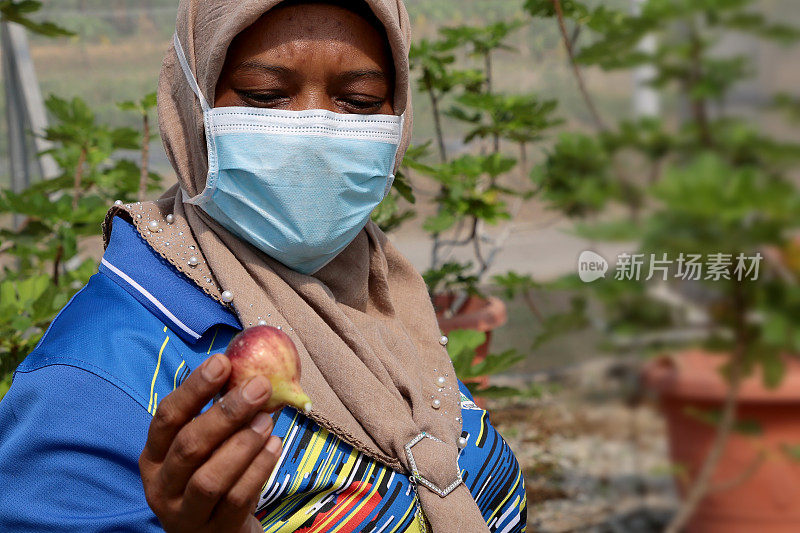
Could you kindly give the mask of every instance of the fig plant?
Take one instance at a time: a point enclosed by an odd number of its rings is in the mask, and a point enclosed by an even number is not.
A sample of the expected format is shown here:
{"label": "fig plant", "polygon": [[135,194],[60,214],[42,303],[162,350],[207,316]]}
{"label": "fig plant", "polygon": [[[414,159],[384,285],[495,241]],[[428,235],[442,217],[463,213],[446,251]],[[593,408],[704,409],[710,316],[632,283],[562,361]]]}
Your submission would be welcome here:
{"label": "fig plant", "polygon": [[[789,250],[800,227],[800,190],[790,174],[800,166],[800,145],[765,134],[748,118],[730,109],[732,90],[757,70],[749,57],[717,47],[722,38],[739,34],[789,45],[800,39],[800,30],[781,22],[772,22],[756,11],[753,0],[708,0],[688,2],[645,0],[636,15],[575,0],[526,0],[526,8],[533,17],[550,19],[557,25],[595,132],[562,135],[533,175],[550,206],[575,220],[577,231],[597,242],[615,240],[638,243],[638,249],[618,262],[616,274],[582,289],[605,303],[607,342],[618,351],[624,339],[650,339],[651,347],[682,346],[687,340],[675,332],[688,326],[685,313],[675,312],[675,301],[693,308],[701,323],[690,342],[728,353],[726,373],[731,383],[710,454],[667,532],[680,532],[708,490],[710,477],[734,426],[739,383],[754,367],[760,367],[768,386],[774,386],[783,378],[783,354],[800,354],[800,339],[795,326],[800,318],[800,279],[789,269],[762,261],[765,249]],[[651,117],[607,123],[581,73],[585,65],[612,71],[648,66],[654,71],[651,86],[681,101],[681,119],[676,126]],[[613,204],[626,207],[624,218],[605,216],[602,223],[580,224],[588,216],[607,214]],[[689,257],[707,259],[706,270],[687,275]],[[796,108],[796,98],[782,94],[773,105],[791,111]],[[657,45],[651,53],[638,45],[646,35],[656,35]],[[640,271],[631,271],[631,259],[636,256],[652,259]],[[632,343],[638,350],[647,349],[640,341]],[[573,290],[583,285],[571,278]],[[621,314],[629,318],[613,322]],[[576,142],[587,148],[575,150]]]}
{"label": "fig plant", "polygon": [[[22,221],[18,226],[0,228],[0,248],[3,258],[3,268],[0,274],[0,377],[2,394],[10,383],[10,375],[19,363],[34,347],[59,309],[81,288],[96,271],[96,260],[80,249],[83,243],[97,234],[109,205],[116,200],[136,201],[142,187],[148,191],[158,190],[161,177],[120,154],[124,151],[146,152],[150,137],[132,128],[115,128],[99,123],[94,112],[79,98],[67,100],[52,95],[45,103],[52,121],[43,136],[54,146],[48,152],[58,164],[60,173],[51,179],[38,181],[22,191],[0,189],[0,215],[10,220],[14,215]],[[47,32],[53,33],[50,25],[44,25]],[[153,101],[154,97],[146,97],[145,102]]]}
{"label": "fig plant", "polygon": [[[436,210],[423,221],[423,229],[429,234],[431,244],[430,265],[423,275],[432,297],[444,296],[450,303],[436,311],[446,317],[456,314],[471,297],[483,297],[489,281],[486,277],[503,248],[513,222],[525,202],[534,196],[534,188],[528,178],[530,147],[545,137],[550,129],[560,123],[555,114],[557,103],[534,94],[506,94],[496,89],[494,60],[498,54],[515,52],[508,42],[511,35],[525,25],[525,21],[496,22],[480,26],[461,26],[441,28],[436,38],[419,40],[411,48],[412,74],[416,80],[418,92],[429,108],[435,138],[409,151],[403,165],[404,175],[417,191],[431,201]],[[473,366],[463,364],[487,339],[481,332],[455,331],[450,334],[455,347],[450,349],[459,375],[475,391],[472,379],[506,371],[525,357],[513,350],[493,355]],[[458,145],[449,144],[445,124],[457,124],[464,133]],[[482,397],[514,395],[513,389],[491,387],[480,390]],[[491,226],[502,226],[504,230],[491,233],[486,229]]]}

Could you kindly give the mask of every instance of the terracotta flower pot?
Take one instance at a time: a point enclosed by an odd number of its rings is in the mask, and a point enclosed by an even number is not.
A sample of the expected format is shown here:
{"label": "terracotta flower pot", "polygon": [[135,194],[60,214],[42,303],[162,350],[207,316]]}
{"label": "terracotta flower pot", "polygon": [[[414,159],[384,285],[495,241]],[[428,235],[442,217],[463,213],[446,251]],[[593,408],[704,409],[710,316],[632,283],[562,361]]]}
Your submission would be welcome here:
{"label": "terracotta flower pot", "polygon": [[[474,330],[486,333],[486,341],[476,350],[475,363],[483,361],[488,355],[492,332],[506,323],[507,319],[507,310],[504,302],[498,298],[492,297],[485,298],[478,296],[470,296],[458,312],[451,316],[446,316],[446,312],[455,300],[455,296],[451,294],[441,294],[433,296],[433,301],[439,325],[443,333],[447,334],[455,330]],[[482,387],[488,385],[488,377],[485,376],[475,381]]]}
{"label": "terracotta flower pot", "polygon": [[[785,378],[779,388],[772,390],[764,388],[761,375],[757,373],[743,381],[738,399],[737,417],[740,424],[750,424],[761,430],[755,435],[740,431],[732,433],[711,481],[712,489],[699,506],[687,529],[691,533],[787,533],[800,531],[800,463],[796,455],[800,448],[800,361],[787,358]],[[715,414],[720,412],[729,386],[718,371],[728,358],[697,350],[683,353],[671,358],[662,358],[649,362],[644,371],[644,382],[658,392],[668,426],[671,459],[679,468],[676,478],[680,494],[684,496],[702,466],[716,433]]]}

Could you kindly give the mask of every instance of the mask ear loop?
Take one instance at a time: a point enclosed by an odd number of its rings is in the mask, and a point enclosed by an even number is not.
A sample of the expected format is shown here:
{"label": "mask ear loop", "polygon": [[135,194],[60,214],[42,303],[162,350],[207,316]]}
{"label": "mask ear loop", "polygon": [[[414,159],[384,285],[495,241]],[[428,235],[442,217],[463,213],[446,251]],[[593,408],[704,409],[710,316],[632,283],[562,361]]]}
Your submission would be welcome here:
{"label": "mask ear loop", "polygon": [[203,111],[209,111],[212,109],[203,95],[195,76],[192,71],[189,65],[183,48],[176,32],[173,38],[174,47],[180,64],[187,80],[191,88],[200,101]]}
{"label": "mask ear loop", "polygon": [[195,197],[191,197],[185,189],[181,186],[181,191],[183,202],[200,206],[204,203],[208,201],[215,187],[215,179],[218,169],[218,165],[212,132],[212,108],[204,96],[200,88],[196,78],[189,65],[183,48],[176,32],[173,37],[173,43],[178,59],[187,81],[190,87],[200,102],[203,111],[207,148],[209,163],[209,171],[207,176],[205,189]]}
{"label": "mask ear loop", "polygon": [[[398,142],[395,148],[395,155],[392,161],[396,161],[402,139],[402,135],[404,130],[405,120],[405,112],[400,116],[399,127],[399,133],[400,131]],[[387,184],[384,191],[383,199],[384,201],[391,191],[393,185],[396,178],[396,173],[394,172],[389,175],[387,180]]]}

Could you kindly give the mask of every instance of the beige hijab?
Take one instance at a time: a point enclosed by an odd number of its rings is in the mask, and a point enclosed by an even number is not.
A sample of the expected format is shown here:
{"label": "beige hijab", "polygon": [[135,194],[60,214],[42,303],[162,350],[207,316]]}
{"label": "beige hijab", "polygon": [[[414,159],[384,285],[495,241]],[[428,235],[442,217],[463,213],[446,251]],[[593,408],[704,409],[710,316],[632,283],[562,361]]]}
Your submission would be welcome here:
{"label": "beige hijab", "polygon": [[[310,418],[365,454],[416,479],[422,509],[434,532],[484,532],[488,529],[468,489],[460,481],[457,441],[462,429],[460,398],[453,366],[441,341],[434,311],[422,278],[372,222],[329,264],[311,277],[295,272],[230,234],[199,208],[182,202],[181,187],[192,197],[204,189],[208,166],[202,109],[185,78],[172,46],[163,63],[159,84],[158,107],[162,140],[180,182],[156,202],[115,206],[107,215],[104,233],[107,243],[114,215],[133,221],[139,232],[157,252],[216,299],[230,306],[245,327],[264,321],[283,328],[296,344],[302,361],[302,385],[314,401]],[[176,31],[203,94],[213,104],[215,89],[231,40],[281,0],[180,0]],[[409,143],[411,124],[408,53],[410,44],[409,19],[402,0],[368,0],[368,4],[385,27],[393,53],[397,79],[395,111],[406,115],[404,137],[397,158],[398,166]],[[441,489],[451,490],[445,497],[438,494]]]}

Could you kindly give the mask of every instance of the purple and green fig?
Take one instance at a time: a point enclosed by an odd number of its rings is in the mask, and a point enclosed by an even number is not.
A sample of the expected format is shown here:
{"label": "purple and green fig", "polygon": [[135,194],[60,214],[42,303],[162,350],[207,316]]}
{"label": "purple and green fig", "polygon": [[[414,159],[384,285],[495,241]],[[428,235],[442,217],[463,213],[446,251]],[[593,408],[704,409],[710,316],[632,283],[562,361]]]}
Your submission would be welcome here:
{"label": "purple and green fig", "polygon": [[256,375],[262,375],[269,379],[272,387],[272,395],[264,409],[271,413],[287,405],[306,413],[310,412],[312,404],[310,399],[300,386],[301,365],[296,346],[287,334],[276,328],[268,326],[256,326],[244,330],[233,338],[225,352],[231,363],[232,367],[227,389],[232,389],[246,382]]}

